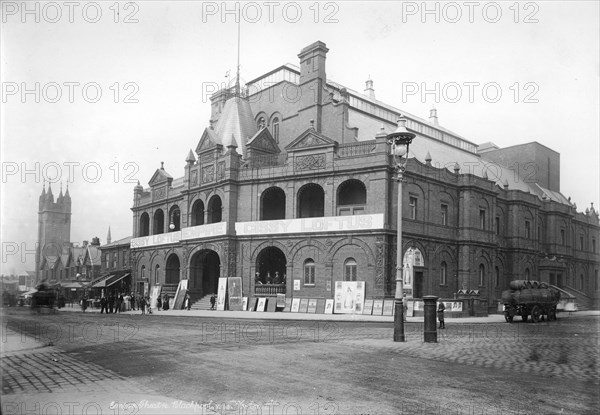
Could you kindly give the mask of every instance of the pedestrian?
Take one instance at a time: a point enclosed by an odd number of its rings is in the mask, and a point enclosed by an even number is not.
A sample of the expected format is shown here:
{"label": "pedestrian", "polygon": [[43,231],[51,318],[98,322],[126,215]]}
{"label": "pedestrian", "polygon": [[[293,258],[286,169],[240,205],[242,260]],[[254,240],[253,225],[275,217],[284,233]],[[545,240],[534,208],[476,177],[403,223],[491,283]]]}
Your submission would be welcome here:
{"label": "pedestrian", "polygon": [[135,297],[133,292],[132,291],[130,300],[131,310],[134,311],[135,311]]}
{"label": "pedestrian", "polygon": [[214,294],[212,294],[210,298],[211,310],[214,310],[215,306],[216,298]]}
{"label": "pedestrian", "polygon": [[163,310],[169,310],[170,305],[169,304],[169,298],[167,294],[165,294],[163,298]]}
{"label": "pedestrian", "polygon": [[114,309],[115,299],[114,295],[111,293],[108,298],[108,313],[114,313]]}
{"label": "pedestrian", "polygon": [[150,298],[147,296],[145,299],[146,305],[147,303],[147,308],[148,314],[152,314],[152,310]]}
{"label": "pedestrian", "polygon": [[102,315],[105,311],[108,315],[108,309],[107,304],[108,306],[107,299],[107,298],[103,296],[100,300],[101,309],[101,313]]}
{"label": "pedestrian", "polygon": [[191,307],[191,300],[189,295],[186,291],[184,302],[184,308],[188,310],[189,311]]}
{"label": "pedestrian", "polygon": [[444,314],[445,306],[443,302],[440,302],[438,306],[437,314],[440,325],[439,326],[440,329],[445,329]]}
{"label": "pedestrian", "polygon": [[117,296],[116,304],[115,313],[119,313],[121,312],[121,308],[124,300],[124,298],[122,294],[119,294],[118,298]]}
{"label": "pedestrian", "polygon": [[157,311],[159,311],[161,309],[162,305],[162,300],[160,296],[158,296],[157,301]]}
{"label": "pedestrian", "polygon": [[142,297],[141,296],[138,300],[138,304],[139,308],[141,311],[141,315],[145,315],[146,313],[146,306],[145,299]]}

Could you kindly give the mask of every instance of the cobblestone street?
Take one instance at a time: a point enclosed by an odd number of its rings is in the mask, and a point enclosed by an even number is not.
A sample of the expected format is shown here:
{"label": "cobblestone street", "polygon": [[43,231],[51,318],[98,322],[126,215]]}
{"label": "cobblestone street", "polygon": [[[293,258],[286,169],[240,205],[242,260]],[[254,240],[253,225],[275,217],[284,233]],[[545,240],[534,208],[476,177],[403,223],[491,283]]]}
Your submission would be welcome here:
{"label": "cobblestone street", "polygon": [[[422,343],[422,324],[413,321],[406,324],[407,343],[391,342],[392,327],[390,323],[358,322],[236,320],[223,318],[176,317],[165,315],[146,317],[135,315],[106,316],[77,313],[63,313],[38,317],[16,311],[7,315],[3,325],[2,389],[4,414],[21,413],[23,409],[38,413],[59,403],[63,414],[66,403],[77,402],[82,407],[93,404],[102,413],[113,413],[115,403],[129,404],[139,413],[182,413],[184,402],[189,413],[268,413],[269,404],[277,406],[273,413],[283,413],[283,407],[296,408],[296,413],[390,413],[470,413],[484,410],[488,413],[596,413],[598,406],[598,316],[568,316],[550,324],[502,323],[475,324],[452,321],[447,323],[447,329],[438,331],[438,343]],[[10,351],[6,339],[17,339],[22,350]]]}

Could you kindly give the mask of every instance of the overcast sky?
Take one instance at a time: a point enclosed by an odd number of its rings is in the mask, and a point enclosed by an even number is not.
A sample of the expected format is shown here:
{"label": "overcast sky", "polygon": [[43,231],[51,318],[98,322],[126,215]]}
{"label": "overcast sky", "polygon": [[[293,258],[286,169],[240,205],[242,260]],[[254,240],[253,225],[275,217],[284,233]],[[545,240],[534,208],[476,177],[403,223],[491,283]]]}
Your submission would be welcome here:
{"label": "overcast sky", "polygon": [[[2,56],[2,273],[33,270],[39,197],[44,177],[57,182],[51,185],[55,196],[68,184],[73,206],[71,241],[80,243],[97,235],[104,244],[109,225],[114,240],[131,235],[133,188],[138,179],[145,187],[162,160],[171,176],[182,177],[187,153],[196,146],[210,116],[210,102],[205,92],[226,81],[226,71],[235,72],[237,53],[237,29],[234,12],[227,13],[220,2],[118,2],[28,3],[2,2],[1,52]],[[440,124],[477,144],[489,141],[504,147],[536,140],[561,154],[561,192],[576,202],[580,211],[599,201],[599,2],[428,2],[426,11],[420,2],[271,2],[227,3],[229,11],[239,8],[241,16],[241,76],[248,81],[287,62],[298,65],[298,52],[317,39],[327,43],[327,78],[361,92],[369,75],[373,81],[377,99],[426,119],[433,104],[437,108]],[[440,94],[421,94],[426,90],[435,90],[437,84]]]}

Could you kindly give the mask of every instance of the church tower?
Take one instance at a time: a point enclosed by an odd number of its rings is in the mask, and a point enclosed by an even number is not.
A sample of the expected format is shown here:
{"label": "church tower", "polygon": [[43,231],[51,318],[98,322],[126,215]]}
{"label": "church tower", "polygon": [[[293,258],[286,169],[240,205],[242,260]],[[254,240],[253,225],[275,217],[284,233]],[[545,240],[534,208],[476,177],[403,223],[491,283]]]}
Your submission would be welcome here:
{"label": "church tower", "polygon": [[47,192],[44,185],[42,192],[39,198],[38,223],[38,233],[36,263],[36,280],[40,282],[42,261],[44,257],[61,256],[63,244],[70,244],[71,215],[71,200],[67,186],[66,194],[63,195],[62,186],[59,194],[55,202],[50,183]]}

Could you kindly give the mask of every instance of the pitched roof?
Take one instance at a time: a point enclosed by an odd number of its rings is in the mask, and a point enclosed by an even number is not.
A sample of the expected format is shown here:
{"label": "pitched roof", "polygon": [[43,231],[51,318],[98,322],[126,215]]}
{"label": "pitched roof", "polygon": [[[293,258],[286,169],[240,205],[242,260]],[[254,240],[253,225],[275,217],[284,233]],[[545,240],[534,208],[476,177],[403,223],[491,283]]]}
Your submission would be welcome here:
{"label": "pitched roof", "polygon": [[226,147],[233,144],[240,148],[242,156],[246,156],[246,144],[249,139],[254,136],[257,131],[257,127],[255,123],[250,104],[248,100],[240,97],[231,97],[225,104],[221,115],[216,125],[215,132],[223,146]]}

